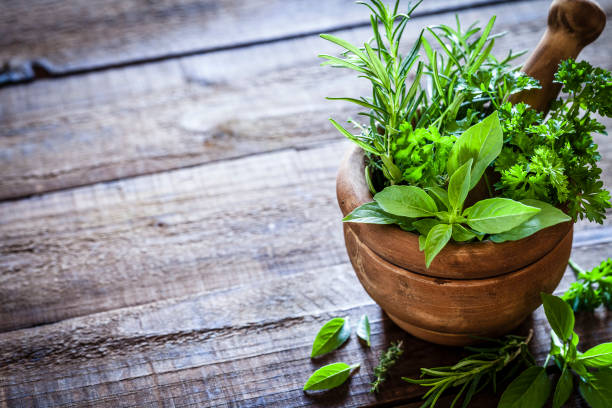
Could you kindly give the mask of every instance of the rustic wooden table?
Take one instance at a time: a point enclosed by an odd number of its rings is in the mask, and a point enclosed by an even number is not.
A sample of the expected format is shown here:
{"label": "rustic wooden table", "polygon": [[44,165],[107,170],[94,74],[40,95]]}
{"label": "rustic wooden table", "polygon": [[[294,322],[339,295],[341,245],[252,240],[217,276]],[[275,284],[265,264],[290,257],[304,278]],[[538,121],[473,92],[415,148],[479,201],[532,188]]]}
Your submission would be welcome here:
{"label": "rustic wooden table", "polygon": [[[356,114],[352,106],[324,100],[325,95],[357,95],[367,88],[346,71],[319,67],[316,53],[337,51],[315,34],[332,31],[354,41],[368,38],[367,12],[349,0],[257,0],[241,1],[141,0],[4,1],[0,7],[0,269],[0,406],[282,406],[418,406],[423,390],[398,380],[401,375],[417,377],[419,367],[451,363],[462,350],[428,344],[401,332],[368,297],[356,279],[345,252],[334,188],[337,165],[348,145],[326,120],[330,116],[340,119]],[[426,24],[451,23],[457,11],[465,22],[497,15],[496,30],[509,32],[497,45],[497,50],[533,48],[543,32],[549,1],[459,0],[425,0],[406,32],[408,44]],[[315,362],[308,357],[317,328],[333,316],[349,316],[355,321],[365,312],[372,319],[372,349],[352,339],[338,351]],[[573,257],[587,268],[612,254],[611,216],[604,226],[577,223]],[[328,392],[305,394],[301,389],[312,370],[332,361],[361,362],[361,369],[346,385]],[[407,353],[379,395],[367,393],[379,353],[395,339],[403,339]],[[577,328],[584,348],[612,338],[612,317],[600,308],[594,315],[578,315]],[[611,70],[612,29],[608,28],[580,57]],[[549,347],[547,326],[539,309],[520,330],[535,329],[532,351],[541,359]],[[598,135],[605,183],[612,188],[612,142]],[[474,406],[493,407],[497,398],[489,393],[475,401]],[[557,292],[563,292],[573,279],[569,270]],[[609,17],[612,13],[612,0],[600,0]],[[568,405],[581,406],[577,396]]]}

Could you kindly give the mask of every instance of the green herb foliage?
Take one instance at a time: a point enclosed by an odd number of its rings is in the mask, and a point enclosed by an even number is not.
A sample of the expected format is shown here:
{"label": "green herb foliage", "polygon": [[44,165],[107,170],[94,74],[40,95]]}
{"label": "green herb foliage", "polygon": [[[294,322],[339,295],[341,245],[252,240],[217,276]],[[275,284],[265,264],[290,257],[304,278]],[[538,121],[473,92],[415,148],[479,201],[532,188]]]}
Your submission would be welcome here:
{"label": "green herb foliage", "polygon": [[612,112],[612,75],[607,71],[594,67],[584,61],[578,63],[570,59],[561,63],[554,79],[562,85],[566,98],[554,103],[547,120],[523,104],[512,106],[509,102],[499,108],[505,138],[504,147],[495,169],[501,173],[501,179],[496,187],[502,195],[516,200],[537,199],[556,206],[565,205],[574,220],[583,218],[602,223],[605,216],[605,210],[611,206],[609,192],[604,189],[600,178],[601,170],[596,166],[600,156],[592,138],[591,133],[605,133],[605,127],[592,116],[596,113],[609,117]]}
{"label": "green herb foliage", "polygon": [[344,383],[350,376],[352,372],[360,366],[360,364],[349,365],[345,363],[340,362],[327,365],[315,371],[308,379],[303,388],[304,391],[325,390],[335,388]]}
{"label": "green herb foliage", "polygon": [[403,344],[401,340],[397,342],[392,342],[390,346],[380,357],[378,366],[374,370],[375,380],[371,384],[371,388],[370,392],[378,392],[383,382],[387,379],[390,368],[395,365],[403,353]]}
{"label": "green herb foliage", "polygon": [[603,261],[596,267],[591,270],[586,272],[570,259],[569,265],[577,275],[577,281],[572,283],[569,289],[562,295],[562,299],[569,303],[574,311],[592,311],[602,304],[612,311],[612,259],[609,258]]}
{"label": "green herb foliage", "polygon": [[350,327],[348,318],[334,318],[327,322],[319,331],[314,341],[312,348],[311,357],[314,358],[332,351],[341,346],[350,336]]}
{"label": "green herb foliage", "polygon": [[343,219],[347,222],[364,222],[384,224],[396,223],[406,230],[416,229],[424,238],[420,240],[420,247],[425,253],[425,261],[428,268],[437,255],[451,239],[461,242],[484,238],[488,234],[494,242],[520,239],[530,235],[546,227],[570,220],[563,212],[543,202],[532,199],[525,203],[506,198],[497,197],[480,200],[470,207],[464,209],[464,205],[469,193],[484,175],[489,164],[496,159],[501,150],[502,142],[501,126],[496,111],[482,121],[464,131],[453,146],[448,156],[446,167],[451,175],[447,189],[435,186],[425,190],[415,186],[396,185],[387,187],[380,192],[374,195],[374,202],[365,204],[357,208]]}
{"label": "green herb foliage", "polygon": [[498,381],[497,377],[502,370],[506,371],[508,378],[523,365],[533,365],[533,359],[526,348],[532,337],[532,332],[527,338],[516,336],[507,336],[500,340],[489,339],[493,346],[488,347],[467,347],[473,354],[460,360],[456,365],[432,368],[421,368],[421,379],[402,378],[408,382],[430,388],[424,396],[425,401],[421,408],[434,407],[440,397],[446,390],[455,389],[456,395],[450,406],[454,407],[462,401],[461,407],[467,407],[473,395],[491,384],[495,390]]}
{"label": "green herb foliage", "polygon": [[364,314],[365,315],[362,315],[358,324],[356,332],[357,336],[366,343],[368,347],[371,345],[370,338],[371,330],[369,321],[368,316]]}

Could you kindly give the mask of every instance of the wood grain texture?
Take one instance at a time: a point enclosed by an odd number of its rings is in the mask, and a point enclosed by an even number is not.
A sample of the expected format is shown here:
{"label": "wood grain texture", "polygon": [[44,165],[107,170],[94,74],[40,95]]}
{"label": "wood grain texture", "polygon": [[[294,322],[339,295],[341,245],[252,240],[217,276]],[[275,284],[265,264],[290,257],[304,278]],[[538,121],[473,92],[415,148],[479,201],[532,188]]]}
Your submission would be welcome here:
{"label": "wood grain texture", "polygon": [[[0,69],[0,83],[25,80],[37,77],[53,76],[181,56],[187,54],[202,53],[249,44],[266,42],[334,29],[345,26],[363,25],[370,23],[366,7],[355,6],[353,0],[326,0],[313,7],[309,0],[251,0],[247,1],[219,0],[194,1],[190,0],[105,0],[94,4],[86,0],[31,0],[29,1],[4,1],[0,7]],[[418,9],[420,14],[498,2],[493,0],[428,0]]]}
{"label": "wood grain texture", "polygon": [[[320,67],[316,55],[320,52],[334,53],[338,50],[315,36],[133,67],[129,67],[3,89],[0,99],[0,198],[11,198],[231,158],[295,146],[302,147],[342,137],[326,120],[331,116],[341,121],[356,113],[356,109],[344,103],[325,101],[323,96],[355,96],[367,91],[367,84],[355,79],[351,72]],[[464,21],[485,20],[491,15],[498,14],[497,31],[508,31],[508,35],[497,43],[497,50],[534,48],[542,32],[548,1],[531,1],[461,12]],[[612,30],[605,30],[601,38],[583,52],[582,56],[595,64],[611,68],[610,48],[605,45],[612,41]],[[450,14],[416,19],[408,27],[404,44],[408,47],[423,26],[440,23],[453,24],[454,16]],[[352,41],[368,39],[368,29],[346,30],[337,34]],[[601,4],[612,15],[612,0],[607,0]]]}
{"label": "wood grain texture", "polygon": [[[415,403],[424,390],[400,381],[399,376],[417,376],[419,367],[449,364],[462,356],[459,349],[432,345],[413,338],[400,331],[364,293],[347,263],[269,280],[245,287],[179,298],[72,319],[54,324],[0,334],[0,405],[5,406],[102,406],[117,407],[146,406],[312,406],[351,407],[372,405],[378,403]],[[310,360],[309,354],[314,334],[325,321],[335,316],[348,316],[355,323],[363,312],[369,315],[372,325],[372,349],[362,346],[353,335],[347,344],[335,352],[316,360]],[[300,390],[310,373],[321,366],[336,361],[361,362],[361,368],[345,386],[330,392],[307,394]],[[406,349],[405,356],[392,372],[393,376],[378,396],[367,393],[378,354],[393,340],[403,339]],[[576,329],[581,339],[581,348],[585,349],[612,337],[608,313],[599,309],[594,315],[578,316]],[[532,350],[541,362],[548,348],[548,330],[541,308],[517,331],[536,330]],[[586,267],[592,266],[593,255],[599,258],[612,250],[609,244],[589,251],[576,250],[575,259]],[[564,290],[572,279],[569,270],[559,290]],[[485,396],[483,403],[474,406],[486,407],[495,396]]]}

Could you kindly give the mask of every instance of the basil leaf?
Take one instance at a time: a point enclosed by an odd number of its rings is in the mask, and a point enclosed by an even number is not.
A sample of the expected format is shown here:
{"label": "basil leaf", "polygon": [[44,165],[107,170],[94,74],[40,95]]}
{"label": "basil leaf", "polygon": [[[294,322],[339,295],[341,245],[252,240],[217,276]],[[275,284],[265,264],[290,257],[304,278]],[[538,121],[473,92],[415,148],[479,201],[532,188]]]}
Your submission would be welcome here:
{"label": "basil leaf", "polygon": [[379,224],[388,224],[411,223],[412,220],[408,218],[396,216],[385,212],[376,202],[369,202],[354,209],[353,211],[343,218],[343,222],[353,222]]}
{"label": "basil leaf", "polygon": [[371,345],[370,341],[370,337],[371,331],[368,316],[364,314],[365,315],[361,316],[360,320],[357,327],[356,333],[359,338],[366,342],[366,343],[368,347]]}
{"label": "basil leaf", "polygon": [[531,235],[542,229],[564,222],[570,221],[572,219],[562,211],[548,203],[533,199],[528,199],[519,201],[523,204],[542,210],[531,218],[514,228],[508,231],[493,235],[489,238],[494,242],[498,243],[506,241],[513,241],[521,239]]}
{"label": "basil leaf", "polygon": [[468,241],[476,237],[478,235],[459,224],[452,224],[452,238],[457,242],[463,242]]}
{"label": "basil leaf", "polygon": [[439,220],[431,218],[424,218],[426,219],[421,219],[413,222],[413,225],[422,236],[427,236],[430,230],[435,226],[440,224],[441,222]]}
{"label": "basil leaf", "polygon": [[429,195],[433,195],[433,197],[438,199],[439,203],[443,204],[446,209],[450,209],[450,205],[447,191],[440,187],[435,186],[433,187],[429,187],[425,189],[432,194]]}
{"label": "basil leaf", "polygon": [[502,395],[497,408],[538,408],[543,406],[547,400],[551,390],[551,384],[544,367],[533,366],[528,368],[510,383]]}
{"label": "basil leaf", "polygon": [[455,213],[460,213],[466,198],[470,189],[470,181],[471,167],[474,159],[470,159],[457,169],[450,178],[448,189],[448,199],[451,207]]}
{"label": "basil leaf", "polygon": [[427,269],[435,257],[443,248],[447,244],[451,237],[452,231],[452,226],[448,224],[440,224],[433,227],[429,232],[426,239],[425,246],[425,253],[426,263]]}
{"label": "basil leaf", "polygon": [[419,245],[419,251],[424,251],[425,247],[426,240],[426,236],[424,235],[419,235],[418,239]]}
{"label": "basil leaf", "polygon": [[607,367],[612,366],[612,343],[604,343],[596,346],[588,350],[578,357],[578,360],[582,361],[586,366],[593,367]]}
{"label": "basil leaf", "polygon": [[337,387],[344,383],[349,377],[352,371],[360,366],[360,364],[349,365],[344,363],[333,363],[320,368],[312,374],[304,385],[303,390],[324,390]]}
{"label": "basil leaf", "polygon": [[569,371],[567,367],[564,367],[556,386],[553,398],[553,408],[561,408],[570,396],[573,389],[573,380],[571,372]]}
{"label": "basil leaf", "polygon": [[520,202],[505,198],[492,198],[479,201],[472,206],[465,210],[463,216],[467,218],[466,222],[470,227],[479,232],[493,234],[504,232],[510,230],[526,221],[540,211],[540,209],[522,204]]}
{"label": "basil leaf", "polygon": [[458,139],[452,147],[447,163],[447,171],[450,176],[462,165],[473,158],[473,163],[471,167],[470,182],[470,190],[476,185],[491,162],[497,158],[501,151],[503,143],[502,129],[498,117],[497,111],[496,111],[479,123],[468,128]]}
{"label": "basil leaf", "polygon": [[580,382],[579,389],[581,395],[591,408],[608,408],[612,407],[612,369],[608,368],[605,368],[589,374],[589,382]]}
{"label": "basil leaf", "polygon": [[334,318],[329,321],[321,328],[316,337],[313,344],[311,355],[312,358],[328,353],[336,349],[344,343],[350,337],[350,327],[348,318]]}
{"label": "basil leaf", "polygon": [[375,195],[374,199],[385,212],[395,215],[413,218],[431,216],[438,210],[434,200],[423,190],[414,186],[399,186],[395,185],[387,187],[383,190]]}
{"label": "basil leaf", "polygon": [[564,301],[558,297],[545,293],[540,293],[545,313],[548,321],[555,334],[563,341],[567,341],[571,338],[574,326],[575,320],[574,314],[570,306]]}

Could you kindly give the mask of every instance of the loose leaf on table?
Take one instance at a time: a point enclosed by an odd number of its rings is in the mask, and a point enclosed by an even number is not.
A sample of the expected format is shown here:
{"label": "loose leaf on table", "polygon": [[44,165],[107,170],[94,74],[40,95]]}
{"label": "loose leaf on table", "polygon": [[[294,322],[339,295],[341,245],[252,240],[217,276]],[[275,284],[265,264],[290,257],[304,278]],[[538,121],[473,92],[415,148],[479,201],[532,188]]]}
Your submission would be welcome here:
{"label": "loose leaf on table", "polygon": [[570,396],[573,389],[573,380],[571,372],[568,367],[564,367],[556,386],[553,398],[553,408],[561,408]]}
{"label": "loose leaf on table", "polygon": [[549,396],[551,389],[551,384],[544,367],[532,366],[527,369],[518,377],[510,383],[502,395],[497,408],[538,408],[543,406],[546,402]]}
{"label": "loose leaf on table", "polygon": [[431,216],[438,210],[434,200],[423,190],[414,186],[401,186],[395,185],[387,187],[383,190],[375,195],[374,199],[385,212],[395,215],[412,218]]}
{"label": "loose leaf on table", "polygon": [[449,241],[451,237],[452,231],[452,226],[449,224],[440,224],[433,227],[429,232],[426,239],[425,244],[425,249],[426,265],[428,268],[435,257],[444,247]]}
{"label": "loose leaf on table", "polygon": [[490,238],[493,242],[515,241],[529,236],[545,228],[564,222],[570,221],[571,217],[552,205],[535,199],[526,199],[520,201],[521,203],[541,210],[528,220],[508,231],[492,235]]}
{"label": "loose leaf on table", "polygon": [[548,321],[552,329],[559,338],[564,341],[568,341],[572,336],[575,320],[574,314],[570,306],[560,298],[546,293],[541,293],[541,297],[545,313]]}
{"label": "loose leaf on table", "polygon": [[364,314],[360,319],[360,320],[357,327],[356,333],[359,338],[366,342],[366,343],[369,347],[371,345],[370,340],[370,336],[371,332],[369,320],[367,315]]}
{"label": "loose leaf on table", "polygon": [[474,159],[470,159],[458,168],[450,177],[448,189],[448,201],[453,211],[460,213],[466,198],[470,189],[470,181],[471,167]]}
{"label": "loose leaf on table", "polygon": [[502,129],[498,117],[497,111],[496,111],[479,123],[467,129],[457,140],[453,146],[447,164],[447,172],[451,175],[462,165],[472,159],[473,159],[470,177],[470,190],[476,185],[483,175],[486,169],[491,162],[497,158],[501,151],[503,143]]}
{"label": "loose leaf on table", "polygon": [[339,386],[345,382],[349,377],[352,371],[360,366],[360,364],[349,365],[344,363],[333,363],[320,368],[312,374],[304,385],[303,390],[322,390],[331,389]]}
{"label": "loose leaf on table", "polygon": [[612,369],[608,368],[600,369],[593,373],[589,374],[589,383],[580,382],[579,389],[581,395],[591,408],[608,408],[612,407]]}
{"label": "loose leaf on table", "polygon": [[329,321],[321,328],[316,337],[313,344],[311,355],[313,358],[330,352],[341,346],[350,336],[350,327],[348,318],[334,318]]}
{"label": "loose leaf on table", "polygon": [[612,342],[600,344],[588,350],[578,357],[578,360],[582,361],[586,366],[593,367],[608,367],[612,366]]}
{"label": "loose leaf on table", "polygon": [[491,198],[489,199],[481,200],[465,210],[463,215],[467,218],[467,224],[476,231],[484,233],[493,234],[509,231],[534,216],[540,209],[522,204],[520,202],[505,198]]}

